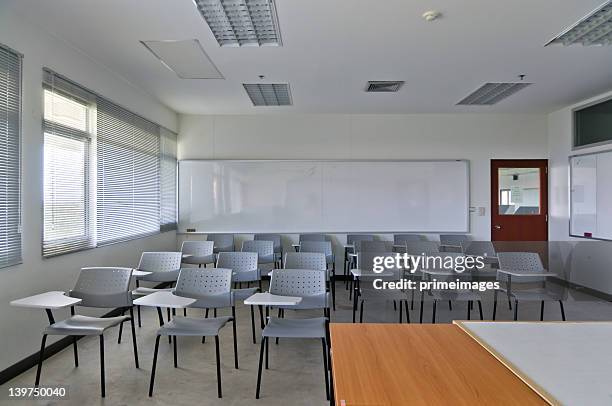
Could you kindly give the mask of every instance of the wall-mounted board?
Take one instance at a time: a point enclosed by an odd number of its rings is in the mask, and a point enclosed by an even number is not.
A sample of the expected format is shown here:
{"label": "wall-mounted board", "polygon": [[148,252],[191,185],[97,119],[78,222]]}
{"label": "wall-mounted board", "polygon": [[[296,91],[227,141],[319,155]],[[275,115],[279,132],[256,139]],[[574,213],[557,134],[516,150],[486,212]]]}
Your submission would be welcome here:
{"label": "wall-mounted board", "polygon": [[294,160],[185,160],[179,162],[179,233],[193,228],[198,233],[255,233],[274,232],[278,233],[335,232],[469,232],[469,160],[423,161],[316,161]]}

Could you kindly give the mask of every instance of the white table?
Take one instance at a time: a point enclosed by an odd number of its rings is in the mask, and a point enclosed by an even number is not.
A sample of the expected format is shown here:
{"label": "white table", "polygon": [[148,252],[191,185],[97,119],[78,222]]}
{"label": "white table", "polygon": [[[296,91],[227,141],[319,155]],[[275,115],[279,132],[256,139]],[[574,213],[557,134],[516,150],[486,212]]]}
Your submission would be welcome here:
{"label": "white table", "polygon": [[10,306],[29,308],[36,308],[45,309],[50,325],[55,323],[55,320],[51,310],[55,310],[73,306],[82,302],[82,299],[70,297],[65,295],[65,292],[57,291],[50,291],[44,293],[10,301]]}
{"label": "white table", "polygon": [[552,404],[583,405],[610,405],[612,397],[612,388],[610,377],[612,369],[612,347],[609,342],[612,335],[612,322],[462,322],[454,322],[541,396]]}

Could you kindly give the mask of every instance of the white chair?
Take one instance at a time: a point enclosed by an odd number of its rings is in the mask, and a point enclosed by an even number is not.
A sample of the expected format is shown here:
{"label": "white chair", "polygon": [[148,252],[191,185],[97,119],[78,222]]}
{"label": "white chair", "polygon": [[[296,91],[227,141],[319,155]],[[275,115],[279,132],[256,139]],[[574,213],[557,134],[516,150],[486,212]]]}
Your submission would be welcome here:
{"label": "white chair", "polygon": [[181,252],[183,256],[182,261],[183,263],[188,264],[198,265],[198,267],[205,266],[215,263],[214,246],[214,241],[183,241],[181,248]]}

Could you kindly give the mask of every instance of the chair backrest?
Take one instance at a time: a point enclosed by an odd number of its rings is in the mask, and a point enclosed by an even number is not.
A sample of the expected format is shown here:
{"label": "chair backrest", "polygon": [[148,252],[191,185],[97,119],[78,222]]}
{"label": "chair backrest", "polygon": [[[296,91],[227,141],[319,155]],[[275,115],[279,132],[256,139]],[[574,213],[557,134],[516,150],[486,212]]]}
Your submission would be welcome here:
{"label": "chair backrest", "polygon": [[246,240],[248,241],[243,241],[242,246],[242,252],[253,252],[257,253],[261,257],[272,256],[274,253],[274,245],[273,241],[265,240]]}
{"label": "chair backrest", "polygon": [[539,254],[532,252],[499,252],[498,254],[500,269],[505,270],[511,270],[525,272],[542,272],[544,268]]}
{"label": "chair backrest", "polygon": [[244,272],[250,272],[258,270],[258,254],[253,252],[219,252],[216,267],[219,268],[227,268],[237,273]]}
{"label": "chair backrest", "polygon": [[398,244],[396,245],[402,244],[402,245],[409,241],[421,241],[426,239],[423,235],[415,234],[395,234],[394,237],[394,244]]}
{"label": "chair backrest", "polygon": [[281,235],[277,234],[255,234],[254,236],[254,240],[257,240],[272,241],[274,246],[274,252],[277,253],[281,253],[282,251],[282,242]]}
{"label": "chair backrest", "polygon": [[360,240],[354,243],[356,253],[363,252],[385,252],[390,251],[390,243],[385,241]]}
{"label": "chair backrest", "polygon": [[326,256],[331,256],[333,252],[332,249],[332,245],[330,241],[304,241],[300,243],[299,252],[310,253],[322,253]]}
{"label": "chair backrest", "polygon": [[161,282],[171,282],[176,281],[181,266],[182,254],[181,252],[143,252],[137,269],[144,271],[152,272],[152,274],[141,277],[138,278],[142,280]]}
{"label": "chair backrest", "polygon": [[212,295],[217,295],[231,292],[232,270],[224,268],[182,268],[176,283],[175,294],[186,297],[199,298]]}
{"label": "chair backrest", "polygon": [[208,234],[207,237],[207,241],[214,241],[214,253],[225,252],[229,252],[234,251],[234,234]]}
{"label": "chair backrest", "polygon": [[273,294],[287,296],[317,296],[326,294],[326,273],[319,270],[305,269],[283,269],[285,270],[273,272],[271,279],[269,292]]}
{"label": "chair backrest", "polygon": [[348,234],[347,237],[347,244],[349,245],[353,245],[358,241],[373,241],[374,239],[374,235],[368,234]]}
{"label": "chair backrest", "polygon": [[469,240],[468,236],[464,234],[440,234],[440,244],[445,245],[451,245],[462,246],[466,244]]}
{"label": "chair backrest", "polygon": [[323,271],[327,269],[326,258],[325,254],[321,253],[301,252],[290,252],[285,254],[284,264],[284,268],[289,269],[305,269],[318,270]]}
{"label": "chair backrest", "polygon": [[304,241],[327,241],[328,237],[324,234],[314,234],[311,233],[307,234],[300,234],[299,237],[299,241],[300,243]]}
{"label": "chair backrest", "polygon": [[465,254],[470,255],[478,256],[495,257],[497,256],[495,248],[492,242],[488,241],[470,241],[465,248]]}
{"label": "chair backrest", "polygon": [[439,252],[439,246],[438,242],[432,241],[406,241],[406,252],[412,255],[431,254],[435,254]]}
{"label": "chair backrest", "polygon": [[200,257],[207,256],[213,254],[214,242],[212,241],[185,241],[182,243],[181,250],[182,254],[186,254],[195,256]]}
{"label": "chair backrest", "polygon": [[[391,257],[396,258],[397,253],[385,250],[381,250],[379,251],[362,251],[357,254],[357,267],[364,273],[372,273],[376,275],[380,274],[373,272],[374,264],[374,258],[379,257]],[[394,266],[387,269],[385,266],[385,271],[399,272],[400,268]]]}
{"label": "chair backrest", "polygon": [[104,267],[91,267],[87,268],[82,268],[74,288],[69,294],[72,297],[79,298],[83,300],[78,306],[108,308],[127,307],[132,305],[131,295],[129,288],[132,271],[130,268]]}

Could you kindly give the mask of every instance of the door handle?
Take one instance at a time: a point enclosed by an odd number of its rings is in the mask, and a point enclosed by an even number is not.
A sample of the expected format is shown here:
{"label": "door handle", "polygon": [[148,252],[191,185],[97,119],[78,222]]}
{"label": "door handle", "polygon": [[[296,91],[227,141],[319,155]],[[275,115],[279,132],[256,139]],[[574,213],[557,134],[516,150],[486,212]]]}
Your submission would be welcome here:
{"label": "door handle", "polygon": [[494,225],[493,227],[498,230],[502,228],[501,227],[500,225]]}

